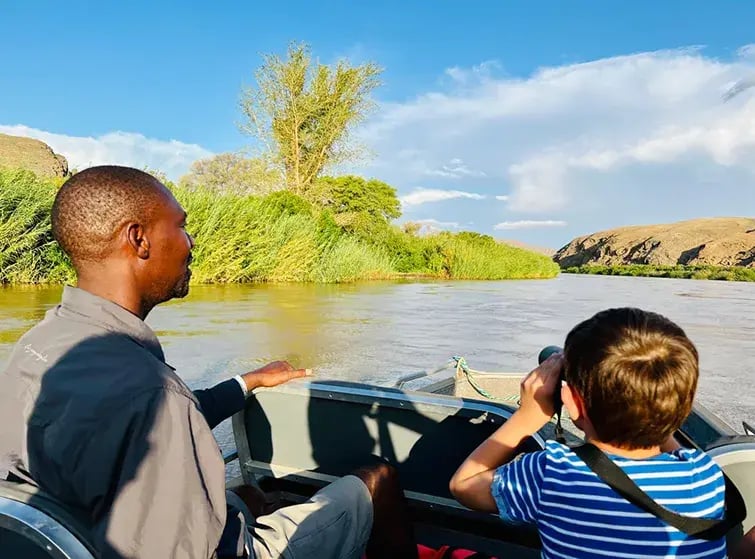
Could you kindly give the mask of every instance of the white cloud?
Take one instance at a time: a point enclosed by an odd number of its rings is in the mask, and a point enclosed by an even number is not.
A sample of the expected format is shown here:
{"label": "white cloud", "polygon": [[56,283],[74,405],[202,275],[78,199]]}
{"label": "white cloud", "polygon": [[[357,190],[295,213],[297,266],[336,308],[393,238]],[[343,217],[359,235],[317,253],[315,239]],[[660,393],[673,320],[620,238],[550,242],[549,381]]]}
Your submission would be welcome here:
{"label": "white cloud", "polygon": [[724,93],[722,97],[724,101],[728,101],[732,99],[741,93],[755,86],[755,77],[751,76],[740,80],[735,83]]}
{"label": "white cloud", "polygon": [[447,164],[442,165],[439,169],[428,169],[425,173],[429,176],[437,176],[447,178],[476,177],[483,177],[487,175],[484,172],[477,170],[470,169],[464,162],[462,159],[454,158]]}
{"label": "white cloud", "polygon": [[432,231],[454,229],[458,229],[462,226],[457,222],[442,221],[432,218],[428,218],[424,219],[412,220],[413,223],[421,224],[423,230],[428,231]]}
{"label": "white cloud", "polygon": [[[712,215],[741,215],[741,209],[755,206],[755,89],[742,87],[755,80],[755,46],[749,44],[732,53],[729,59],[707,57],[701,48],[648,52],[540,69],[526,77],[497,76],[492,65],[470,70],[451,68],[444,86],[401,103],[388,103],[363,132],[363,137],[378,156],[369,172],[399,186],[405,193],[426,184],[428,169],[443,169],[443,164],[457,158],[485,177],[454,176],[459,191],[473,191],[504,202],[490,209],[486,219],[489,227],[505,218],[510,222],[555,212],[568,218],[569,226],[561,231],[586,233],[598,227]],[[723,96],[738,84],[740,91],[726,102]],[[509,199],[495,196],[504,183]],[[411,149],[409,162],[398,155]],[[438,219],[458,218],[437,214]]]}
{"label": "white cloud", "polygon": [[755,44],[747,44],[749,45],[744,45],[737,50],[737,54],[742,58],[755,58]]}
{"label": "white cloud", "polygon": [[457,66],[446,69],[445,74],[458,84],[462,85],[466,85],[491,79],[495,71],[500,70],[501,66],[499,62],[495,60],[490,60],[481,63],[470,68],[462,68]]}
{"label": "white cloud", "polygon": [[[755,61],[755,45],[744,45],[726,57],[709,57],[701,47],[648,52],[534,70],[526,76],[510,76],[495,61],[468,68],[449,68],[439,79],[435,88],[406,101],[385,103],[358,135],[377,156],[369,166],[353,169],[398,187],[404,208],[414,212],[421,204],[462,198],[500,202],[475,205],[473,210],[461,204],[439,204],[432,215],[441,223],[474,221],[479,231],[490,232],[496,223],[536,222],[554,215],[569,222],[566,226],[523,229],[521,234],[538,243],[567,241],[573,236],[618,225],[667,221],[717,215],[739,215],[755,207],[755,93]],[[147,138],[138,134],[115,132],[95,138],[71,137],[18,126],[4,126],[0,131],[38,137],[66,156],[73,167],[108,162],[162,168],[174,177],[182,174],[193,160],[210,155],[202,146]],[[454,191],[434,188],[453,180]]]}
{"label": "white cloud", "polygon": [[512,230],[525,229],[549,227],[563,227],[567,225],[566,221],[554,220],[521,220],[517,221],[512,221],[502,222],[494,225],[494,230]]}
{"label": "white cloud", "polygon": [[212,152],[196,144],[189,144],[175,140],[160,140],[146,137],[140,134],[117,131],[94,137],[71,136],[44,131],[21,125],[0,125],[0,133],[34,138],[45,142],[56,152],[66,157],[70,168],[84,169],[91,166],[105,164],[117,164],[141,168],[146,167],[163,171],[171,178],[176,179],[186,172],[191,164],[195,160],[211,156]]}
{"label": "white cloud", "polygon": [[419,205],[431,202],[435,202],[460,198],[465,198],[479,200],[486,198],[480,194],[456,190],[429,189],[423,188],[419,188],[408,194],[399,198],[401,202],[404,206],[410,206]]}

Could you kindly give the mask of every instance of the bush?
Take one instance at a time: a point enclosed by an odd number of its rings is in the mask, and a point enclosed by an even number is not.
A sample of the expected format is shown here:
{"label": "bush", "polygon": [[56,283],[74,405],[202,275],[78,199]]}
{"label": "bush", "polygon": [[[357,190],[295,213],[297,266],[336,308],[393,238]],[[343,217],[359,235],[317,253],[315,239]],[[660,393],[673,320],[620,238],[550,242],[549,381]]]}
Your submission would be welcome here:
{"label": "bush", "polygon": [[455,235],[446,235],[445,240],[446,244],[447,266],[450,277],[460,279],[540,278],[552,278],[558,273],[558,265],[546,256],[519,248],[496,242],[491,236],[463,232]]}
{"label": "bush", "polygon": [[[469,232],[419,236],[390,224],[385,213],[360,211],[335,212],[318,206],[288,191],[277,191],[264,196],[226,193],[196,185],[169,185],[188,213],[187,229],[195,238],[193,281],[203,283],[260,282],[336,282],[416,276],[467,279],[554,278],[559,268],[547,257],[498,243],[490,236]],[[0,283],[70,282],[74,276],[70,263],[51,236],[49,215],[54,196],[62,181],[41,179],[29,172],[0,170]]]}
{"label": "bush", "polygon": [[62,183],[61,179],[40,180],[32,172],[4,169],[0,169],[0,283],[38,283],[51,281],[64,282],[73,279],[73,271],[69,261],[52,237],[50,222],[50,210],[57,190]]}
{"label": "bush", "polygon": [[587,265],[576,267],[569,267],[562,270],[564,273],[585,274],[612,275],[640,277],[652,277],[686,279],[701,279],[729,281],[745,281],[750,282],[755,281],[755,268],[741,267],[725,267],[698,265],[692,266],[676,265],[672,266],[668,265],[635,265],[604,266],[600,265]]}

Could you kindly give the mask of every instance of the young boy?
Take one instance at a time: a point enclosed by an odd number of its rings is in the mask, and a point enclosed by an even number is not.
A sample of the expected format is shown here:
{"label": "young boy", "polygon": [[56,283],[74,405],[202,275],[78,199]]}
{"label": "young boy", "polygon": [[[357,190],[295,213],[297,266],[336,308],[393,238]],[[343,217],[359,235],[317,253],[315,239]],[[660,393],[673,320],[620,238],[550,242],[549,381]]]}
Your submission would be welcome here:
{"label": "young boy", "polygon": [[[698,353],[681,328],[662,316],[636,309],[626,308],[605,310],[576,326],[567,336],[563,355],[553,355],[522,382],[520,407],[506,423],[468,457],[452,478],[449,489],[462,504],[474,509],[498,513],[504,520],[537,524],[545,558],[634,558],[643,557],[726,558],[725,540],[706,541],[688,536],[625,500],[604,483],[566,446],[549,440],[544,451],[513,457],[518,444],[544,426],[554,413],[554,392],[560,388],[564,405],[576,426],[656,502],[682,515],[719,519],[723,516],[725,483],[719,466],[701,451],[680,447],[672,436],[690,413],[698,379]],[[559,387],[559,375],[563,371],[563,386]]]}

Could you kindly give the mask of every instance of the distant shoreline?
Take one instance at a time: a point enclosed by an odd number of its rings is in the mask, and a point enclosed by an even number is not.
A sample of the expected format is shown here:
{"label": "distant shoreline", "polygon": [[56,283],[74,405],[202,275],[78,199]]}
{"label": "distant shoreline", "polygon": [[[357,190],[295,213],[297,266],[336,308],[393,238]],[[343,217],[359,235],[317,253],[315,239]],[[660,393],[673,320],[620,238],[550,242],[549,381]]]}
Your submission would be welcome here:
{"label": "distant shoreline", "polygon": [[589,265],[566,267],[560,271],[565,274],[582,274],[639,277],[648,277],[709,280],[751,282],[755,282],[755,268],[745,267],[664,265],[645,265],[636,264],[632,265],[616,265],[612,266],[600,265]]}

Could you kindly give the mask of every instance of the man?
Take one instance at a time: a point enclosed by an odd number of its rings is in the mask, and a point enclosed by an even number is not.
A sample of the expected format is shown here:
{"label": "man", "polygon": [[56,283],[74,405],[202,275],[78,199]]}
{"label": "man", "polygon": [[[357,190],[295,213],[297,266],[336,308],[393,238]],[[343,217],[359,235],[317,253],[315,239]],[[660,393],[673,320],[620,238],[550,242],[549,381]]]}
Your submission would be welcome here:
{"label": "man", "polygon": [[326,487],[308,502],[257,518],[251,533],[243,527],[250,515],[237,495],[225,494],[223,461],[210,428],[243,407],[245,394],[261,386],[274,386],[307,373],[280,362],[193,394],[165,361],[159,341],[144,320],[155,305],[188,294],[193,240],[186,230],[186,213],[166,187],[145,172],[119,166],[92,167],[70,178],[59,190],[52,209],[52,229],[56,240],[71,259],[78,277],[77,288],[66,286],[61,303],[19,341],[0,380],[0,459],[9,471],[8,479],[35,484],[86,518],[92,526],[94,545],[102,557],[124,559],[239,557],[308,557],[359,558],[366,548],[371,557],[417,557],[394,472],[385,466],[363,469]]}
{"label": "man", "polygon": [[755,557],[755,526],[753,526],[743,537],[734,553],[731,555],[731,559],[750,559]]}

